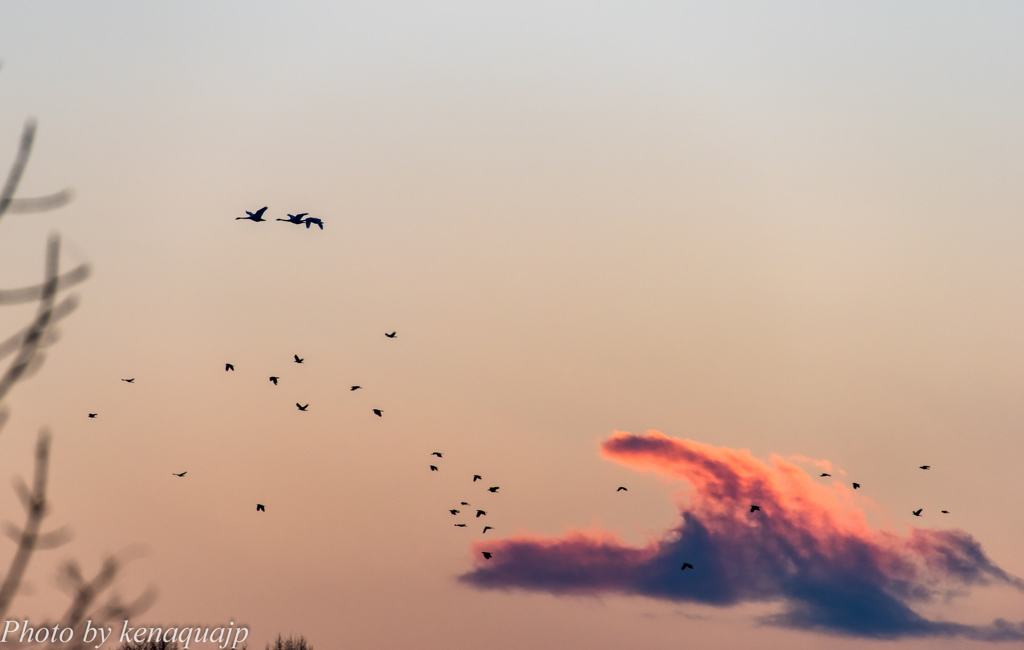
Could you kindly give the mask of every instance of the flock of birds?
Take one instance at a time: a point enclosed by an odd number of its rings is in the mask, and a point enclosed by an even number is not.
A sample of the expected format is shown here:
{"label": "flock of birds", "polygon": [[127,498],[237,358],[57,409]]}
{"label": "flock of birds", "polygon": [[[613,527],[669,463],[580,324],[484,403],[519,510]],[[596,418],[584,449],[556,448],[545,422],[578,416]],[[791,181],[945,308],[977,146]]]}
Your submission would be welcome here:
{"label": "flock of birds", "polygon": [[[324,225],[321,219],[307,216],[308,212],[297,214],[287,214],[288,218],[275,220],[300,225],[305,224],[307,229],[312,225],[316,225],[322,230]],[[254,212],[245,211],[248,216],[235,218],[236,220],[243,219],[259,222],[268,221],[262,217],[268,208],[266,206]],[[470,508],[469,512],[475,509],[475,519],[488,514],[485,510],[472,507],[470,503],[463,501],[458,505]],[[455,517],[463,512],[457,507],[449,508],[449,513]],[[310,404],[295,403],[299,411],[306,412]],[[760,505],[751,504],[749,513],[754,513],[762,510]],[[292,361],[297,364],[303,364],[305,359],[295,354]],[[680,570],[694,569],[694,565],[684,561]],[[225,372],[234,371],[236,367],[231,363],[225,363]],[[257,512],[266,512],[266,505],[257,503],[256,508]],[[487,561],[493,557],[493,552],[483,551],[482,555]],[[386,338],[393,339],[397,338],[397,330],[385,334]],[[270,376],[269,380],[277,387],[280,376]],[[471,483],[482,481],[482,475],[473,474]],[[500,486],[487,487],[488,493],[498,493]],[[922,517],[923,508],[912,511],[913,516]],[[440,468],[432,463],[429,467],[430,472],[439,472]],[[373,413],[379,417],[383,416],[382,409],[373,408]],[[173,476],[181,478],[187,475],[186,471],[179,473],[172,472]],[[462,522],[454,523],[455,527],[466,528],[469,524]],[[482,530],[482,534],[495,528],[486,524]],[[439,459],[443,458],[443,452],[434,452],[430,453]],[[861,488],[861,484],[853,481],[852,488],[856,490]],[[121,380],[128,383],[134,383],[136,378],[125,378]],[[931,465],[921,465],[919,469],[930,471]],[[615,492],[628,491],[627,487],[619,486]],[[352,385],[350,391],[360,390],[362,386]],[[99,413],[88,413],[88,418],[96,418]],[[831,474],[823,472],[820,477],[831,477]],[[949,514],[949,510],[940,510],[944,514]]]}

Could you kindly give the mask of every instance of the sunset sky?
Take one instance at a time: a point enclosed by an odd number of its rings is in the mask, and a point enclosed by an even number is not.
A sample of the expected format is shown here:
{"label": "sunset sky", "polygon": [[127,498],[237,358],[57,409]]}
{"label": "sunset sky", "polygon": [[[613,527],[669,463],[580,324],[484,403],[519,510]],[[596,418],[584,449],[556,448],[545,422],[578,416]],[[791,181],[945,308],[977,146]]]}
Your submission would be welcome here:
{"label": "sunset sky", "polygon": [[[69,602],[54,580],[58,564],[73,556],[92,574],[107,554],[141,548],[116,585],[127,599],[153,585],[160,597],[137,623],[173,625],[248,623],[252,650],[279,634],[303,634],[317,650],[377,648],[478,650],[985,648],[1021,645],[1024,636],[1024,186],[1024,7],[1018,3],[892,2],[126,2],[0,0],[0,174],[6,174],[27,117],[38,119],[36,144],[17,196],[33,197],[73,187],[75,200],[59,211],[0,217],[0,290],[40,282],[47,235],[63,236],[62,269],[89,262],[92,272],[40,371],[6,397],[12,416],[0,435],[0,520],[23,518],[10,479],[29,475],[36,431],[53,430],[50,528],[68,524],[76,536],[67,546],[36,554],[11,617],[56,617]],[[32,304],[0,308],[0,340],[28,324],[34,312]],[[323,231],[274,221],[301,211],[324,220]],[[235,220],[266,205],[269,223]],[[2,540],[0,567],[15,545]]]}

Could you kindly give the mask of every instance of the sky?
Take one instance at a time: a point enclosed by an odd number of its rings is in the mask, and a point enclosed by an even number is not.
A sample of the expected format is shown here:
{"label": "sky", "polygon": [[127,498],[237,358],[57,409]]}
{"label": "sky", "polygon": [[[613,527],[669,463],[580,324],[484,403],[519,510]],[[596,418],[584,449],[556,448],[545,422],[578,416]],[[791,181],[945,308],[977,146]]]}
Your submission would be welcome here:
{"label": "sky", "polygon": [[[58,211],[0,217],[0,289],[39,283],[48,235],[61,233],[63,269],[88,262],[92,271],[39,372],[5,398],[12,416],[0,435],[0,479],[28,475],[37,430],[53,431],[50,526],[74,529],[71,544],[35,555],[12,615],[57,616],[69,601],[54,579],[60,562],[73,557],[91,574],[109,553],[137,553],[116,582],[125,599],[154,587],[160,594],[140,625],[248,624],[252,649],[279,634],[302,634],[317,648],[961,648],[1018,646],[1024,637],[1023,499],[1024,393],[1024,9],[1018,3],[608,2],[2,2],[0,12],[0,170],[13,160],[26,118],[39,120],[35,146],[17,196],[30,198],[73,187],[75,200]],[[0,308],[0,339],[28,324],[33,306]],[[324,220],[323,231],[273,221],[301,211]],[[3,518],[22,517],[15,492],[0,488]],[[269,223],[236,220],[266,205]]]}

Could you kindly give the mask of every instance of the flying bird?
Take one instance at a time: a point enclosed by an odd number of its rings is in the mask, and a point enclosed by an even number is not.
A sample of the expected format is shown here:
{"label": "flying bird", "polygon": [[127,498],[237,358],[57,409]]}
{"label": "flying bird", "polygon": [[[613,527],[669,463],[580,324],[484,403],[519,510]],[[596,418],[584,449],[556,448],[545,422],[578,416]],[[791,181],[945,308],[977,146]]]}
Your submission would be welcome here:
{"label": "flying bird", "polygon": [[298,403],[296,403],[298,410],[302,411],[306,411],[309,405],[308,403],[305,405],[301,405]]}
{"label": "flying bird", "polygon": [[941,510],[941,513],[945,514],[949,514],[949,511],[945,510]]}
{"label": "flying bird", "polygon": [[382,417],[382,411],[379,409],[373,409],[373,413],[379,417]]}
{"label": "flying bird", "polygon": [[482,556],[483,555],[485,559],[491,559],[492,555],[492,553],[488,552],[482,552]]}
{"label": "flying bird", "polygon": [[493,527],[489,526],[485,526],[482,532],[482,533],[486,533],[488,529],[493,529]]}
{"label": "flying bird", "polygon": [[431,465],[429,466],[431,471],[439,471],[437,466],[433,465]]}
{"label": "flying bird", "polygon": [[855,482],[851,484],[854,490],[858,489],[862,486],[858,483]]}
{"label": "flying bird", "polygon": [[467,506],[471,505],[467,502],[461,502],[461,505]]}
{"label": "flying bird", "polygon": [[269,377],[269,379],[275,386],[279,384],[278,383],[279,377],[275,376],[273,376]]}
{"label": "flying bird", "polygon": [[681,570],[684,570],[688,568],[692,569],[694,568],[692,564],[688,563],[683,563]]}
{"label": "flying bird", "polygon": [[761,510],[760,506],[756,505],[751,505],[750,508],[750,512],[753,513],[753,512]]}
{"label": "flying bird", "polygon": [[621,486],[619,487],[618,487],[616,491],[628,491],[626,487]]}
{"label": "flying bird", "polygon": [[363,388],[360,386],[356,385],[351,387],[351,391],[353,391]]}
{"label": "flying bird", "polygon": [[459,524],[455,524],[456,527],[467,527],[467,524],[461,523]]}
{"label": "flying bird", "polygon": [[924,509],[919,509],[911,512],[914,516],[916,516],[920,517],[923,510]]}
{"label": "flying bird", "polygon": [[500,486],[494,486],[496,487],[492,487],[488,488],[489,491],[493,493],[497,493],[500,488]]}
{"label": "flying bird", "polygon": [[96,413],[89,413],[88,416],[90,418],[96,418],[98,414]]}
{"label": "flying bird", "polygon": [[820,477],[831,477],[831,474],[827,473],[824,473],[820,474]]}
{"label": "flying bird", "polygon": [[184,474],[187,474],[187,470],[186,472],[178,473],[173,473],[171,474],[178,477],[182,477],[186,475]]}
{"label": "flying bird", "polygon": [[396,338],[397,333],[398,332],[394,331],[390,333],[385,333],[385,336],[389,338]]}
{"label": "flying bird", "polygon": [[294,224],[301,225],[303,222],[303,218],[309,213],[301,213],[296,215],[288,214],[288,219],[282,219],[278,218],[277,221],[282,221]]}
{"label": "flying bird", "polygon": [[251,220],[255,222],[267,221],[261,217],[268,208],[265,206],[254,213],[247,211],[246,212],[248,216],[244,217],[237,217],[236,220],[243,219],[247,219]]}
{"label": "flying bird", "polygon": [[478,480],[482,480],[482,477],[479,475],[473,475],[473,482],[475,482]]}
{"label": "flying bird", "polygon": [[456,509],[450,509],[450,513],[453,515],[456,515],[460,513],[460,510]]}
{"label": "flying bird", "polygon": [[321,230],[323,230],[323,221],[319,218],[308,217],[304,220],[307,230],[313,224],[318,225]]}
{"label": "flying bird", "polygon": [[235,370],[234,365],[230,363],[226,363],[225,366],[225,371],[233,371]]}
{"label": "flying bird", "polygon": [[476,512],[476,516],[477,518],[481,516],[481,515],[485,515],[487,514],[485,511],[481,510],[478,509]]}
{"label": "flying bird", "polygon": [[300,364],[304,362],[304,358],[300,358],[297,354],[295,355],[294,356],[293,354],[295,363],[299,363]]}
{"label": "flying bird", "polygon": [[122,379],[122,381],[129,383],[134,383],[135,379],[136,378],[131,378],[129,379]]}
{"label": "flying bird", "polygon": [[921,468],[919,469],[928,470],[930,469],[930,465],[923,465],[919,467]]}
{"label": "flying bird", "polygon": [[262,504],[257,504],[256,508],[258,512],[265,512],[265,506]]}
{"label": "flying bird", "polygon": [[433,452],[430,454],[439,457],[437,458],[442,458],[442,453],[440,452]]}

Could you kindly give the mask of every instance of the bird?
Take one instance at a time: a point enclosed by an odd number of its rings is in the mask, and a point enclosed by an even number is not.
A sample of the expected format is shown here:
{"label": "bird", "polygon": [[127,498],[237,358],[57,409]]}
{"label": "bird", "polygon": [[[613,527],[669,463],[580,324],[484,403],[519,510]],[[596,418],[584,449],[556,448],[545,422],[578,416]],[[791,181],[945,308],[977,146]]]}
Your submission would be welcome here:
{"label": "bird", "polygon": [[928,470],[930,469],[930,465],[922,465],[921,467],[920,465],[920,469],[924,470]]}
{"label": "bird", "polygon": [[858,489],[862,486],[858,483],[855,482],[851,484],[854,490]]}
{"label": "bird", "polygon": [[751,505],[750,508],[750,512],[753,513],[753,512],[761,510],[760,506],[756,505]]}
{"label": "bird", "polygon": [[96,413],[89,413],[88,416],[90,418],[96,418],[98,414]]}
{"label": "bird", "polygon": [[360,386],[356,385],[351,387],[351,391],[353,391],[363,388]]}
{"label": "bird", "polygon": [[321,219],[312,217],[308,217],[304,220],[307,230],[313,224],[318,225],[321,230],[323,230],[323,223]]}
{"label": "bird", "polygon": [[303,222],[303,218],[309,213],[301,213],[296,215],[288,214],[288,219],[282,219],[278,218],[277,221],[282,221],[286,222],[301,225]]}
{"label": "bird", "polygon": [[122,379],[122,381],[129,383],[134,383],[135,379],[136,378],[131,378],[129,379]]}
{"label": "bird", "polygon": [[298,403],[296,403],[298,410],[302,411],[306,411],[309,405],[308,403],[305,405],[301,405]]}
{"label": "bird", "polygon": [[481,515],[485,515],[487,514],[485,511],[481,510],[478,509],[476,512],[476,516],[477,518],[481,516]]}
{"label": "bird", "polygon": [[492,555],[492,553],[488,552],[482,552],[483,557],[488,560],[491,559]]}
{"label": "bird", "polygon": [[275,386],[279,384],[278,383],[279,377],[275,376],[273,376],[269,377],[269,379]]}
{"label": "bird", "polygon": [[439,471],[437,466],[433,465],[431,465],[429,466],[431,471]]}
{"label": "bird", "polygon": [[173,473],[171,474],[178,477],[182,477],[186,475],[184,474],[187,474],[187,470],[186,472],[178,473]]}
{"label": "bird", "polygon": [[398,332],[394,331],[390,333],[385,333],[385,336],[392,339],[396,338],[397,333]]}
{"label": "bird", "polygon": [[949,514],[949,511],[945,510],[941,510],[941,513],[945,514]]}
{"label": "bird", "polygon": [[494,486],[496,487],[492,487],[488,488],[489,491],[493,493],[497,493],[500,488],[500,486]]}
{"label": "bird", "polygon": [[827,473],[824,473],[820,474],[820,477],[831,477],[831,474]]}
{"label": "bird", "polygon": [[252,212],[246,211],[248,216],[244,217],[237,217],[236,220],[242,219],[246,219],[251,220],[255,222],[267,221],[261,217],[268,208],[265,206],[254,213]]}
{"label": "bird", "polygon": [[373,413],[379,417],[382,417],[382,410],[378,409],[373,409]]}
{"label": "bird", "polygon": [[473,482],[475,482],[478,480],[482,480],[482,477],[479,475],[473,475]]}
{"label": "bird", "polygon": [[304,362],[304,358],[301,358],[296,354],[295,353],[294,358],[295,363],[299,363],[300,364]]}
{"label": "bird", "polygon": [[684,562],[681,568],[681,570],[685,570],[687,568],[693,569],[694,568],[692,564]]}
{"label": "bird", "polygon": [[628,491],[626,487],[621,486],[619,487],[618,487],[616,491]]}
{"label": "bird", "polygon": [[492,529],[494,528],[490,526],[485,526],[482,532],[482,533],[486,533],[487,530]]}
{"label": "bird", "polygon": [[471,505],[467,502],[461,502],[461,505],[467,506]]}
{"label": "bird", "polygon": [[437,458],[442,458],[442,453],[440,452],[433,452],[430,454],[439,457]]}
{"label": "bird", "polygon": [[468,525],[466,524],[455,524],[456,527],[465,527]]}
{"label": "bird", "polygon": [[923,510],[924,509],[919,509],[911,512],[914,516],[916,516],[920,517]]}
{"label": "bird", "polygon": [[265,512],[265,507],[263,504],[259,504],[259,502],[256,507],[257,511],[260,512]]}
{"label": "bird", "polygon": [[234,365],[230,363],[226,363],[225,366],[225,371],[233,371],[235,370]]}
{"label": "bird", "polygon": [[450,509],[450,513],[453,515],[456,515],[460,513],[460,510],[456,509]]}

